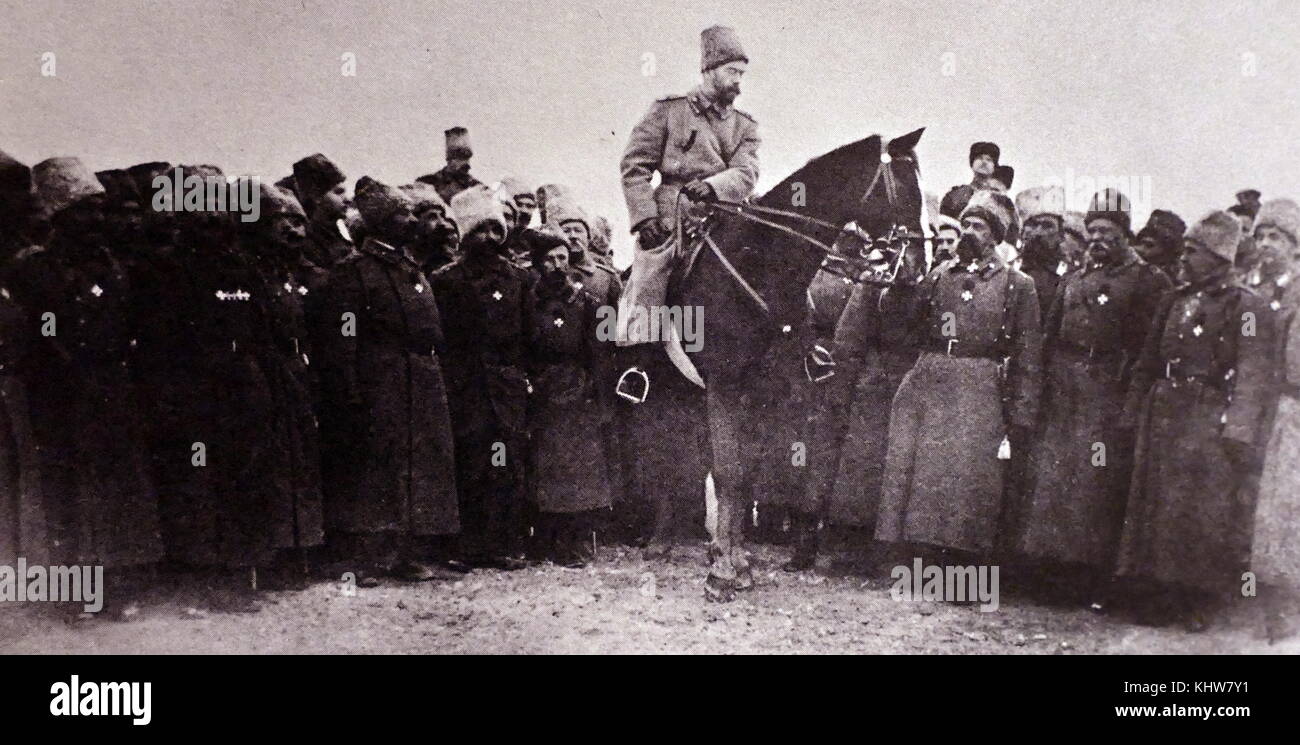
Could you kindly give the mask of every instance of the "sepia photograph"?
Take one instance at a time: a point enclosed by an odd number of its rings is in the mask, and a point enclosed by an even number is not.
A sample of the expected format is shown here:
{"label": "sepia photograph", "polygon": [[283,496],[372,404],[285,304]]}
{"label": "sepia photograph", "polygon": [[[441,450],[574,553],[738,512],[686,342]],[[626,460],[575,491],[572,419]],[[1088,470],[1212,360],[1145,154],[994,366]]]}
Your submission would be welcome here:
{"label": "sepia photograph", "polygon": [[[111,713],[149,726],[149,692],[65,665],[92,656],[857,656],[1142,656],[1148,676],[1115,677],[1096,716],[1248,717],[1246,673],[1178,679],[1154,657],[1300,653],[1300,277],[1300,4],[1292,0],[802,0],[500,0],[0,0],[0,656],[63,660],[35,685],[41,718]],[[1170,712],[1119,712],[1124,701],[1175,706]]]}

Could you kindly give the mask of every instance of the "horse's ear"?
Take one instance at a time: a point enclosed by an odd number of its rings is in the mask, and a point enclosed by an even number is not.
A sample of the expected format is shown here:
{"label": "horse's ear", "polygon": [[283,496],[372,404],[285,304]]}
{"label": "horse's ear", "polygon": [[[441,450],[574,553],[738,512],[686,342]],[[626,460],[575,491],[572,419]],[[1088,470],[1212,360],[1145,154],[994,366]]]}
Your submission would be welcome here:
{"label": "horse's ear", "polygon": [[887,151],[891,157],[905,157],[913,154],[914,149],[925,129],[926,128],[922,127],[907,134],[895,138],[890,141],[887,147]]}

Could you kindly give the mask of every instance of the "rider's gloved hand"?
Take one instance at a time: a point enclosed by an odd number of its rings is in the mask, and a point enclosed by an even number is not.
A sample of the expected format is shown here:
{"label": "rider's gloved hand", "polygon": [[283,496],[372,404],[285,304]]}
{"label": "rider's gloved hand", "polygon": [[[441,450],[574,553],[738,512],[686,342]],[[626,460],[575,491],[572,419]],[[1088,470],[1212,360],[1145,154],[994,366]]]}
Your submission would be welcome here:
{"label": "rider's gloved hand", "polygon": [[669,231],[663,226],[660,220],[656,217],[642,221],[637,227],[638,238],[642,248],[648,250],[663,244],[669,235]]}
{"label": "rider's gloved hand", "polygon": [[716,201],[717,197],[715,192],[711,185],[706,182],[699,180],[694,180],[684,185],[681,192],[693,201],[701,202]]}

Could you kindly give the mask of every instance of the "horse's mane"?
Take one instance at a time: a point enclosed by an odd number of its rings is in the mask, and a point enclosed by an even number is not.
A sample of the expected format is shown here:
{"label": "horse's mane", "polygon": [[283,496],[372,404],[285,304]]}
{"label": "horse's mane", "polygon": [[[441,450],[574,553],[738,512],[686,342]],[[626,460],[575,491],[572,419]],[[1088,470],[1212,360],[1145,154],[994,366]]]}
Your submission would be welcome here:
{"label": "horse's mane", "polygon": [[[813,158],[754,201],[761,206],[791,209],[790,197],[795,183],[807,183],[809,174],[820,174],[826,170],[828,165],[838,172],[847,164],[865,162],[848,156],[856,154],[861,157],[873,156],[872,160],[878,158],[882,136],[876,133],[868,137],[847,144]],[[796,205],[793,211],[801,211]]]}

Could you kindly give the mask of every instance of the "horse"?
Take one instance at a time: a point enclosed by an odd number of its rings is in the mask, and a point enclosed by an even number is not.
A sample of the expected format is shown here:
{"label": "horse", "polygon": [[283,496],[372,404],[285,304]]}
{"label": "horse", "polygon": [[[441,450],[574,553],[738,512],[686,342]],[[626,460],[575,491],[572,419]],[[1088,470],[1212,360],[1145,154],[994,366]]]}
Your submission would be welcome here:
{"label": "horse", "polygon": [[745,447],[754,440],[754,409],[781,387],[782,369],[801,370],[806,346],[806,290],[842,227],[852,221],[876,239],[897,234],[920,236],[923,198],[915,149],[924,128],[886,142],[878,134],[847,144],[811,160],[756,201],[746,204],[713,204],[698,241],[670,285],[669,305],[703,309],[702,343],[689,356],[706,384],[706,409],[717,510],[717,526],[711,546],[706,598],[725,602],[752,585],[752,575],[743,543],[744,499],[756,456]]}

